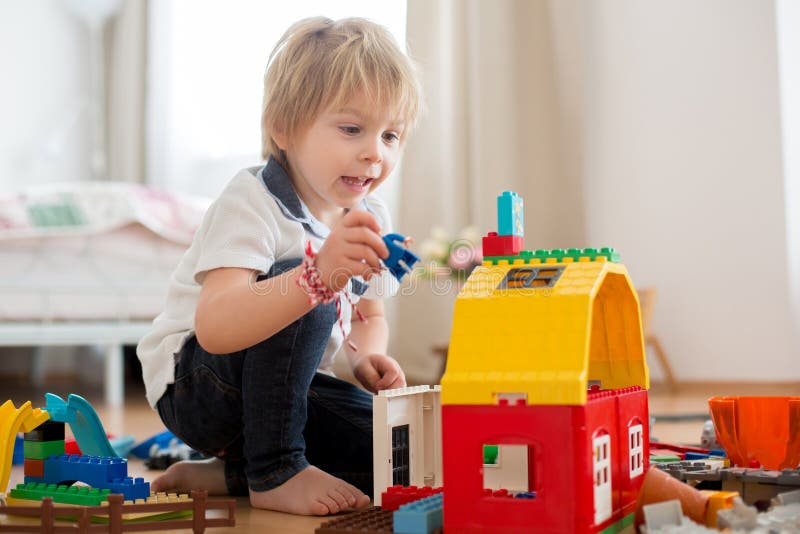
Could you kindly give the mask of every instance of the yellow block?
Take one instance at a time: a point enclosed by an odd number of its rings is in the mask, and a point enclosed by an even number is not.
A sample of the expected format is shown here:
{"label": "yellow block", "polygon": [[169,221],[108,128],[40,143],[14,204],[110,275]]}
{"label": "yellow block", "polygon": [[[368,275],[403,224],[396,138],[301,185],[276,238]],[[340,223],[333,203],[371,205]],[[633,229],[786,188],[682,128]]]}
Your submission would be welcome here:
{"label": "yellow block", "polygon": [[[457,298],[448,356],[447,369],[442,381],[442,404],[496,404],[497,393],[525,393],[529,404],[585,404],[588,380],[599,380],[603,388],[617,388],[637,385],[649,388],[649,374],[645,360],[638,299],[624,265],[610,262],[572,262],[556,264],[479,266],[475,269]],[[511,269],[538,269],[531,276],[533,286],[516,289],[499,288]],[[558,279],[552,287],[537,287],[536,281],[554,279],[554,272]]]}
{"label": "yellow block", "polygon": [[732,508],[734,506],[733,501],[735,497],[739,496],[739,492],[727,491],[702,490],[700,491],[709,497],[709,503],[706,510],[705,526],[713,528],[717,528],[717,515],[720,510]]}
{"label": "yellow block", "polygon": [[49,413],[38,408],[33,409],[29,400],[17,409],[11,400],[8,400],[0,406],[0,493],[6,492],[11,470],[16,436],[19,431],[29,432],[50,418]]}

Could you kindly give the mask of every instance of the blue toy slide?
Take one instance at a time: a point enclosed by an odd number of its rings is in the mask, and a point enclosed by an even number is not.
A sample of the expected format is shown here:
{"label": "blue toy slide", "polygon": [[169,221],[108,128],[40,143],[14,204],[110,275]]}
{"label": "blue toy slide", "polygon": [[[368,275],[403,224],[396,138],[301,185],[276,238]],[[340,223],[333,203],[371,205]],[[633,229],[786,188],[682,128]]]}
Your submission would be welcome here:
{"label": "blue toy slide", "polygon": [[46,393],[46,410],[50,415],[51,420],[69,424],[73,434],[83,455],[110,457],[118,457],[117,453],[112,447],[97,413],[88,401],[79,395],[70,394],[66,402],[60,396],[50,393]]}

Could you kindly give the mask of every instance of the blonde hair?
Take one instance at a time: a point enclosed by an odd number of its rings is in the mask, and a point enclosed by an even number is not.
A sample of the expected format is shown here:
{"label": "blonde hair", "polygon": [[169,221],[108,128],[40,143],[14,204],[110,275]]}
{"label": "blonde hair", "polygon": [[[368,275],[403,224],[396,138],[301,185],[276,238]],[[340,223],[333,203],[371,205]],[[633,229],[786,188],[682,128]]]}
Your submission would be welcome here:
{"label": "blonde hair", "polygon": [[336,21],[323,17],[314,17],[301,20],[290,27],[278,42],[270,56],[264,80],[264,96],[262,112],[262,156],[266,159],[271,155],[286,165],[285,155],[273,138],[274,131],[290,138],[312,123],[321,111],[328,108],[343,105],[359,90],[364,90],[370,100],[382,109],[389,109],[399,114],[406,124],[403,136],[414,126],[421,103],[421,91],[413,63],[400,49],[387,29],[366,19],[348,18]]}

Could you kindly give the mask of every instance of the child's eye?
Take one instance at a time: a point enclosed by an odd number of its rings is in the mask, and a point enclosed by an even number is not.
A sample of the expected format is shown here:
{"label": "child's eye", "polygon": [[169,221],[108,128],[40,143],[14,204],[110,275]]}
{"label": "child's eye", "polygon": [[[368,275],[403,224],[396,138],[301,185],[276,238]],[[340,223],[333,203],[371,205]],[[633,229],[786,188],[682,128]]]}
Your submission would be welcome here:
{"label": "child's eye", "polygon": [[389,142],[395,142],[400,140],[398,139],[400,139],[398,134],[394,132],[388,132],[384,133],[384,139]]}
{"label": "child's eye", "polygon": [[351,135],[356,135],[356,134],[360,133],[360,128],[356,126],[340,126],[340,130],[345,133]]}

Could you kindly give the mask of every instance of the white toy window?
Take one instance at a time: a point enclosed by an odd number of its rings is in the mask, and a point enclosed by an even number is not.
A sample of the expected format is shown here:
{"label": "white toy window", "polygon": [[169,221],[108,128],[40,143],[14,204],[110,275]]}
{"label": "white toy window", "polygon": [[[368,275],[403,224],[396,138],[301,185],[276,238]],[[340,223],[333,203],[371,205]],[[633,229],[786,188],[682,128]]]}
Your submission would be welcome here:
{"label": "white toy window", "polygon": [[611,492],[610,435],[606,433],[598,436],[593,439],[593,460],[595,525],[599,524],[611,517],[612,510],[611,501]]}
{"label": "white toy window", "polygon": [[629,454],[629,476],[632,479],[643,474],[643,428],[641,424],[629,426],[628,436]]}

